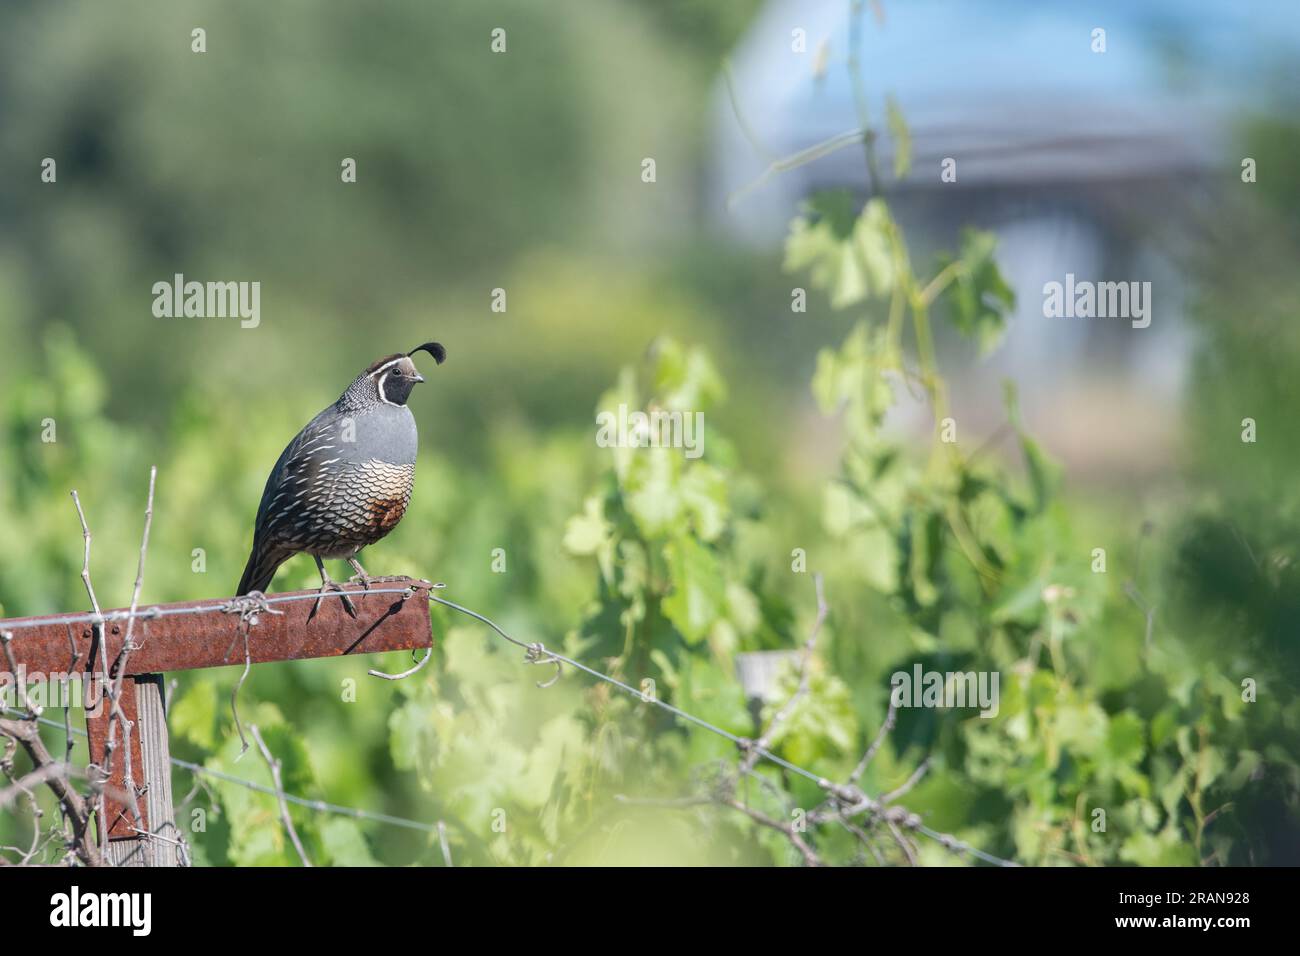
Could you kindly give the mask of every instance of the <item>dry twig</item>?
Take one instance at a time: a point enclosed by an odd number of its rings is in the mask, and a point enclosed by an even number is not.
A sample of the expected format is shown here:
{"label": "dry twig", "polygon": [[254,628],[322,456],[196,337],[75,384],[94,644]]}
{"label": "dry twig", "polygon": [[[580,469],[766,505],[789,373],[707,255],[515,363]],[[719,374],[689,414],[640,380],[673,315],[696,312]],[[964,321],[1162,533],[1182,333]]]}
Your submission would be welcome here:
{"label": "dry twig", "polygon": [[272,755],[265,743],[257,726],[253,723],[249,729],[260,751],[270,770],[281,815],[281,820],[304,867],[312,867],[291,818],[283,787],[281,772],[281,762]]}

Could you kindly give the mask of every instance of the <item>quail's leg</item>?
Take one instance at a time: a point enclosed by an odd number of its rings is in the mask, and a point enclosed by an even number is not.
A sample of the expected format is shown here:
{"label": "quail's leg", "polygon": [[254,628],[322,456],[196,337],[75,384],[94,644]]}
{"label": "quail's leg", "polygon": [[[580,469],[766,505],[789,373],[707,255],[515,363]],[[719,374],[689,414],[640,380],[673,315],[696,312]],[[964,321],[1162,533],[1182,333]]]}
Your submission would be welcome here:
{"label": "quail's leg", "polygon": [[367,591],[370,588],[372,579],[361,565],[355,556],[350,556],[347,560],[350,565],[357,574],[350,580],[361,584]]}
{"label": "quail's leg", "polygon": [[355,606],[340,583],[332,581],[325,569],[322,559],[318,556],[314,556],[319,571],[322,579],[322,584],[312,611],[311,616],[315,616],[327,591],[336,590],[340,592],[342,601],[349,615],[355,618],[356,614]]}

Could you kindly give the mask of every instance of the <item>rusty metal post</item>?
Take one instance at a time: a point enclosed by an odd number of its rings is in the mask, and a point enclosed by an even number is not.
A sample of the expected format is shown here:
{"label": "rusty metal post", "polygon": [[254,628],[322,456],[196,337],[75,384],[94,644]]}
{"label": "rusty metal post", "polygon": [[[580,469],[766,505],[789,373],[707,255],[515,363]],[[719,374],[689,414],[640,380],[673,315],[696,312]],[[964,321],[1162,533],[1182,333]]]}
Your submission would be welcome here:
{"label": "rusty metal post", "polygon": [[[345,587],[358,612],[355,619],[349,615],[336,595],[327,595],[313,615],[314,590],[272,595],[274,614],[260,613],[257,624],[247,629],[249,661],[259,663],[429,648],[431,631],[428,601],[417,591],[408,599],[394,589],[428,587],[427,583],[406,578],[377,585],[371,594],[358,586]],[[134,637],[137,646],[129,657],[126,674],[130,676],[244,664],[244,628],[239,614],[217,611],[221,599],[141,606],[142,619]],[[19,664],[30,674],[88,673],[98,660],[92,627],[84,622],[69,628],[64,614],[0,621],[0,628],[13,632],[11,647]],[[109,622],[104,628],[108,661],[118,660],[125,631],[113,617],[126,612],[119,609],[102,613]],[[8,666],[0,659],[0,674]],[[150,618],[155,609],[162,614]]]}
{"label": "rusty metal post", "polygon": [[[119,705],[131,724],[130,753],[138,800],[139,825],[130,807],[116,798],[130,791],[125,775],[124,742],[119,727],[109,786],[117,793],[105,796],[105,814],[99,825],[106,828],[109,861],[126,866],[177,866],[187,862],[173,815],[163,673],[178,670],[349,655],[426,648],[433,642],[428,602],[420,592],[428,583],[402,578],[377,585],[375,594],[355,585],[347,588],[358,613],[354,620],[336,596],[328,596],[313,613],[315,591],[273,595],[275,613],[262,612],[251,627],[238,613],[223,612],[213,600],[140,607],[144,619],[134,633],[136,646],[128,657]],[[13,632],[11,647],[20,671],[13,679],[64,679],[70,676],[103,676],[103,660],[118,661],[125,632],[119,610],[105,611],[104,648],[99,648],[93,627],[81,621],[73,625],[62,615],[0,621],[0,628]],[[102,762],[110,718],[107,700],[99,715],[87,718],[91,762]],[[5,662],[0,662],[0,673],[7,673]]]}
{"label": "rusty metal post", "polygon": [[[104,794],[104,815],[98,822],[101,840],[134,838],[135,816],[130,807],[119,795],[130,791],[126,776],[126,750],[123,730],[120,725],[114,735],[115,745],[110,776],[106,783],[111,792]],[[90,763],[105,766],[107,743],[113,721],[107,690],[99,688],[96,714],[87,713],[86,722]],[[135,679],[124,679],[118,704],[126,721],[130,725],[129,746],[132,769],[138,791],[144,759],[139,732],[138,698]],[[144,800],[137,800],[137,810],[141,815],[140,828],[147,829],[149,825]]]}
{"label": "rusty metal post", "polygon": [[[97,830],[106,861],[115,866],[143,867],[184,865],[187,861],[183,845],[176,838],[171,796],[170,755],[162,677],[158,674],[124,677],[117,703],[127,726],[114,732],[115,747],[111,763],[106,760],[107,743],[114,720],[107,687],[91,685],[98,692],[85,702],[89,708],[86,721],[89,759],[92,764],[111,767],[97,820]],[[84,665],[94,674],[116,676],[116,668],[106,668],[103,659],[96,660],[99,649],[94,645]],[[122,623],[105,626],[106,638],[123,633]]]}
{"label": "rusty metal post", "polygon": [[[129,806],[110,793],[105,794],[105,816],[99,825],[106,828],[107,845],[106,859],[115,866],[164,867],[189,865],[173,815],[170,754],[165,711],[165,691],[161,674],[125,678],[118,704],[132,725],[131,740],[132,767],[140,821],[138,825]],[[106,701],[102,715],[87,719],[91,761],[101,764],[108,723],[108,706]],[[125,793],[129,790],[120,736],[109,783],[112,790]]]}

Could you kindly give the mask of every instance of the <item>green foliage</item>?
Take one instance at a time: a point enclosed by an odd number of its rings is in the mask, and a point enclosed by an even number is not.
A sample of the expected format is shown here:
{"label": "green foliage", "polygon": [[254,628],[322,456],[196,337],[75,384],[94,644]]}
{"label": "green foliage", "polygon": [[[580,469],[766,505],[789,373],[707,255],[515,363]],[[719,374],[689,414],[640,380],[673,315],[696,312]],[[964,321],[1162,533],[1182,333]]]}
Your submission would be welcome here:
{"label": "green foliage", "polygon": [[886,117],[894,148],[894,174],[896,178],[904,178],[909,172],[911,165],[912,142],[910,132],[903,113],[895,98],[891,95],[886,98]]}
{"label": "green foliage", "polygon": [[[795,548],[824,576],[831,611],[809,663],[808,686],[772,739],[779,754],[832,779],[845,779],[885,719],[892,673],[913,667],[1000,675],[1000,710],[905,710],[860,783],[873,795],[901,785],[927,755],[932,768],[906,800],[928,825],[1025,864],[1293,863],[1300,788],[1295,694],[1300,511],[1294,442],[1260,442],[1243,470],[1237,422],[1250,413],[1275,437],[1293,421],[1298,341],[1287,222],[1245,263],[1220,248],[1220,292],[1203,310],[1241,319],[1207,324],[1193,392],[1195,501],[1144,555],[1140,587],[1159,610],[1148,647],[1144,610],[1127,595],[1124,511],[1111,501],[1089,509],[1026,427],[1009,386],[1005,413],[1019,459],[941,438],[948,411],[930,311],[985,354],[999,343],[1015,296],[996,267],[994,236],[973,230],[928,274],[919,276],[886,200],[815,194],[790,229],[783,260],[789,277],[822,293],[836,316],[797,328],[769,315],[790,284],[768,260],[702,240],[622,255],[634,238],[684,219],[693,194],[668,188],[698,132],[680,124],[754,4],[592,3],[562,23],[526,2],[511,3],[511,70],[486,53],[488,18],[473,5],[395,5],[323,16],[309,4],[234,5],[209,20],[209,58],[196,73],[184,10],[28,4],[0,36],[0,153],[25,155],[36,141],[61,158],[57,192],[20,176],[0,183],[0,208],[18,241],[0,245],[0,322],[13,346],[0,356],[0,604],[7,615],[82,608],[80,527],[67,492],[77,487],[95,535],[91,566],[102,603],[121,606],[129,596],[149,464],[161,468],[145,601],[227,595],[242,568],[261,483],[284,443],[370,357],[435,334],[455,347],[415,411],[423,439],[412,510],[366,564],[446,580],[449,597],[739,735],[754,736],[796,689],[799,670],[787,661],[762,699],[747,697],[736,676],[739,654],[798,649],[814,621],[812,576],[791,565]],[[297,796],[445,823],[456,864],[799,864],[788,840],[725,808],[643,808],[614,798],[708,795],[734,746],[581,674],[529,666],[479,624],[438,609],[431,664],[402,683],[371,680],[365,668],[402,669],[409,660],[325,660],[256,667],[238,694],[244,723],[257,723]],[[200,864],[298,865],[273,796],[175,771],[180,822]],[[140,293],[180,258],[200,269],[265,281],[269,318],[257,333],[149,322]],[[170,714],[173,754],[263,785],[271,778],[256,748],[242,755],[229,704],[240,667],[181,674]],[[443,865],[435,836],[291,806],[292,820],[315,864]],[[704,453],[594,445],[592,415],[620,409],[706,415]],[[777,818],[823,799],[815,785],[760,762],[747,797]],[[643,190],[628,142],[673,143],[682,155],[657,154],[663,183]],[[901,109],[884,102],[896,177],[907,175],[912,143]],[[891,412],[910,397],[934,420],[918,442],[900,438]],[[852,837],[824,827],[810,837],[829,862],[861,862]],[[302,158],[349,156],[364,142],[355,189]],[[313,585],[312,562],[296,558],[276,577],[277,590]],[[272,40],[276,65],[269,75],[255,46],[220,44],[232,34]],[[484,321],[484,290],[508,286],[510,313]],[[691,33],[690,54],[646,29],[664,22]],[[618,49],[629,83],[608,85],[607,50]],[[922,842],[922,863],[955,863],[939,845]],[[1109,547],[1111,571],[1092,573],[1091,550]],[[271,144],[250,177],[246,143]],[[22,823],[3,818],[0,844],[14,843]],[[1258,701],[1242,702],[1243,679],[1258,682]],[[44,419],[56,422],[57,442],[39,440]],[[639,363],[647,329],[663,333]]]}
{"label": "green foliage", "polygon": [[[1117,677],[1096,667],[1115,641],[1136,645],[1143,637],[1138,617],[1087,563],[1087,549],[1057,501],[1060,471],[1023,427],[1011,382],[1006,390],[1007,417],[1022,452],[1027,492],[999,467],[934,438],[926,465],[912,462],[905,447],[883,440],[878,429],[896,394],[885,375],[891,372],[925,387],[938,427],[945,401],[933,364],[927,306],[939,296],[948,303],[955,328],[986,350],[996,343],[1015,297],[993,263],[994,237],[968,230],[958,257],[941,258],[937,276],[927,284],[912,277],[899,253],[892,282],[900,294],[884,322],[861,321],[839,350],[822,350],[812,389],[823,412],[847,406],[843,473],[826,492],[825,527],[861,584],[881,592],[906,633],[898,669],[921,656],[947,670],[993,671],[1003,676],[1001,710],[990,719],[953,716],[916,729],[922,743],[942,754],[945,785],[965,792],[974,811],[952,817],[990,840],[1021,862],[1165,865],[1242,862],[1248,850],[1236,836],[1246,824],[1241,819],[1210,825],[1227,813],[1259,761],[1253,749],[1240,754],[1233,741],[1252,733],[1243,722],[1252,709],[1263,740],[1280,713],[1243,704],[1240,687],[1208,666],[1194,664],[1181,646],[1151,650],[1133,672]],[[842,277],[865,268],[865,253],[850,237],[879,231],[880,205],[872,199],[853,227],[795,221],[787,265],[806,267],[839,307],[867,299],[842,290],[865,288]],[[911,374],[900,343],[900,302],[912,314],[920,369]],[[810,229],[817,229],[817,255],[808,254]],[[844,252],[857,252],[860,262],[843,266]],[[1297,766],[1288,756],[1286,774],[1293,782]]]}
{"label": "green foliage", "polygon": [[[1142,651],[1142,616],[1088,564],[1089,544],[1060,500],[1059,471],[1025,430],[1010,385],[1006,413],[1023,455],[1022,477],[995,459],[935,440],[921,459],[880,429],[901,382],[942,403],[941,382],[924,359],[925,297],[895,248],[894,290],[883,320],[866,315],[839,349],[824,349],[811,387],[826,414],[847,406],[840,468],[823,490],[820,529],[795,539],[825,573],[833,612],[810,664],[809,686],[772,741],[785,758],[842,780],[881,722],[891,672],[911,668],[994,671],[1002,677],[999,713],[988,720],[970,711],[907,713],[862,782],[870,793],[900,785],[924,752],[932,758],[931,774],[908,799],[934,826],[1020,862],[1178,864],[1239,861],[1264,852],[1233,805],[1250,801],[1259,774],[1283,768],[1293,794],[1300,778],[1276,731],[1295,724],[1296,707],[1242,703],[1238,684],[1176,642]],[[564,436],[529,443],[507,424],[482,474],[456,481],[437,452],[425,453],[409,527],[385,543],[385,562],[415,570],[515,539],[503,591],[489,573],[470,578],[464,600],[488,609],[520,637],[564,632],[563,649],[738,735],[760,726],[734,675],[737,653],[798,646],[810,622],[809,576],[791,572],[788,543],[773,538],[771,490],[741,468],[739,450],[714,426],[696,459],[675,448],[599,448]],[[531,684],[515,652],[440,612],[435,662],[414,679],[377,688],[358,660],[258,667],[241,693],[245,721],[258,723],[293,793],[446,822],[457,862],[797,862],[787,842],[711,812],[678,818],[616,804],[614,794],[683,796],[735,750],[714,735],[674,725],[662,712],[573,674],[543,692]],[[78,606],[79,528],[63,489],[94,473],[101,485],[84,496],[97,539],[92,563],[103,594],[124,594],[133,572],[113,551],[137,533],[139,517],[105,503],[141,497],[142,451],[102,413],[103,381],[93,364],[57,327],[49,333],[44,367],[10,392],[5,431],[13,480],[3,483],[4,528],[26,532],[23,580],[51,582],[46,607]],[[235,486],[240,500],[256,500],[259,462],[273,458],[275,434],[241,444],[242,421],[196,395],[178,406],[168,460],[187,480],[161,483],[147,596],[208,597],[238,573],[247,515],[216,490]],[[180,812],[204,811],[207,827],[188,834],[201,863],[296,865],[273,797],[215,780]],[[706,350],[662,338],[597,401],[597,413],[626,408],[717,415],[729,391]],[[242,756],[227,701],[237,670],[185,675],[170,714],[174,752],[254,782],[270,783],[256,750]],[[315,863],[442,862],[436,842],[293,806],[294,823]],[[775,812],[818,800],[804,782],[759,765]],[[55,408],[61,441],[38,448],[30,439],[34,410]],[[793,692],[798,674],[787,665],[757,716],[764,723]],[[818,835],[818,850],[843,863],[856,859],[853,843]],[[210,547],[212,579],[193,572],[189,551],[197,540]],[[911,315],[920,368],[902,347],[902,318]],[[338,702],[339,680],[361,680],[358,703]],[[306,565],[286,568],[285,587],[311,582]],[[14,553],[0,553],[4,581],[19,580]],[[205,449],[213,442],[241,452],[213,458]],[[1096,810],[1105,810],[1106,832],[1093,831]],[[201,528],[186,518],[209,502]],[[924,862],[952,861],[928,846]],[[424,529],[442,529],[433,552]]]}
{"label": "green foliage", "polygon": [[808,270],[813,287],[828,291],[833,308],[846,308],[871,297],[887,295],[892,289],[895,264],[893,257],[893,225],[883,201],[876,199],[868,203],[861,216],[850,219],[850,228],[844,229],[846,194],[837,191],[811,203],[806,214],[795,220],[786,243],[785,268],[789,271]]}
{"label": "green foliage", "polygon": [[822,412],[829,415],[846,406],[849,421],[855,429],[865,433],[875,429],[894,402],[894,393],[889,374],[898,370],[897,356],[889,356],[884,329],[872,330],[866,323],[858,323],[839,350],[824,348],[818,353],[817,366],[812,382],[812,392]]}
{"label": "green foliage", "polygon": [[982,354],[988,352],[998,343],[1004,330],[1006,317],[1014,307],[1015,295],[1000,274],[993,257],[997,238],[991,233],[967,229],[963,235],[961,248],[957,258],[941,258],[941,265],[954,269],[955,279],[948,285],[946,298],[951,310],[952,321],[961,334],[976,341]]}

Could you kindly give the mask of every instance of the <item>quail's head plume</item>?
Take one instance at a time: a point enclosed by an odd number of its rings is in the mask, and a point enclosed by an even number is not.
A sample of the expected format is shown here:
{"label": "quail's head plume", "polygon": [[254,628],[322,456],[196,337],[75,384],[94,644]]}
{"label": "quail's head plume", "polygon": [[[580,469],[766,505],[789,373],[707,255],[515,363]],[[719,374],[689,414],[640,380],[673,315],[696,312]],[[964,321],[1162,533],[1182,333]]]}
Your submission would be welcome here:
{"label": "quail's head plume", "polygon": [[[405,354],[397,353],[377,360],[357,376],[334,404],[317,414],[283,450],[267,481],[256,517],[253,547],[236,594],[265,591],[279,566],[296,553],[312,554],[322,577],[321,596],[329,589],[342,590],[326,573],[322,558],[346,558],[364,585],[371,580],[355,556],[363,548],[380,540],[397,525],[406,510],[412,490],[418,438],[415,420],[406,403],[415,386],[424,381],[411,357],[425,350],[441,365],[447,355],[442,345],[430,341]],[[345,593],[342,598],[350,613],[355,611]]]}

